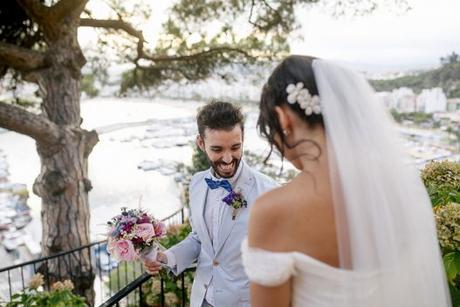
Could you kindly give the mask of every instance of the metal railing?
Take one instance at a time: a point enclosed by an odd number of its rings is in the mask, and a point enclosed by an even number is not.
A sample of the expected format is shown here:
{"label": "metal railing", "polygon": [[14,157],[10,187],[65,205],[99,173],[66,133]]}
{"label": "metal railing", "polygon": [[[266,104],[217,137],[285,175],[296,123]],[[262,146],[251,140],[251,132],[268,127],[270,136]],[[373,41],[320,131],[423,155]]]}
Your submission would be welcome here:
{"label": "metal railing", "polygon": [[[130,306],[130,302],[129,298],[131,295],[131,302],[135,302],[135,306],[150,306],[146,302],[143,286],[152,279],[152,276],[144,272],[143,274],[120,290],[99,306],[99,307],[122,306]],[[185,284],[185,274],[188,272],[193,272],[196,268],[190,268],[178,276],[177,280],[180,281],[180,295],[174,303],[175,306],[180,306],[185,307],[188,301],[187,290]],[[166,297],[165,285],[166,281],[162,276],[159,279],[160,286],[159,301],[155,306],[171,306],[166,302],[165,295]]]}
{"label": "metal railing", "polygon": [[[150,279],[149,275],[144,273],[144,269],[141,263],[137,262],[129,263],[125,262],[121,263],[117,263],[106,251],[106,240],[96,242],[68,251],[63,252],[18,264],[0,268],[0,301],[5,300],[10,300],[14,293],[25,290],[32,276],[39,272],[44,276],[44,289],[50,289],[53,280],[61,280],[60,272],[71,263],[77,263],[80,270],[84,264],[81,259],[89,257],[91,263],[90,268],[91,276],[95,276],[94,288],[96,295],[96,303],[107,301],[101,306],[111,306],[120,304],[123,306],[137,306],[143,302],[141,286]],[[168,226],[185,222],[185,215],[184,208],[182,208],[162,220]],[[58,275],[53,278],[49,275],[48,268],[52,265],[57,265],[57,269]],[[163,287],[164,280],[162,278],[160,295],[163,307],[165,301]],[[182,293],[185,297],[185,291],[184,278],[182,275],[181,279]]]}

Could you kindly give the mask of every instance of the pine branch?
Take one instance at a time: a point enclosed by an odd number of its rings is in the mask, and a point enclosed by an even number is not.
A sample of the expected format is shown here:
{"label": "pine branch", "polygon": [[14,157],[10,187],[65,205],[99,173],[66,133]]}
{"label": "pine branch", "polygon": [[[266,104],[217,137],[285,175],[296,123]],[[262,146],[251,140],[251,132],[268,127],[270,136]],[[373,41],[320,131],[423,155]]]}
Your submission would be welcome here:
{"label": "pine branch", "polygon": [[59,126],[42,116],[34,114],[16,106],[0,101],[0,127],[20,133],[31,137],[38,142],[45,144],[50,144],[54,145],[60,143],[61,137]]}
{"label": "pine branch", "polygon": [[0,42],[0,63],[4,64],[8,66],[23,72],[27,72],[43,68],[48,65],[45,55],[41,52],[35,51],[28,49],[19,47],[15,45],[6,43]]}

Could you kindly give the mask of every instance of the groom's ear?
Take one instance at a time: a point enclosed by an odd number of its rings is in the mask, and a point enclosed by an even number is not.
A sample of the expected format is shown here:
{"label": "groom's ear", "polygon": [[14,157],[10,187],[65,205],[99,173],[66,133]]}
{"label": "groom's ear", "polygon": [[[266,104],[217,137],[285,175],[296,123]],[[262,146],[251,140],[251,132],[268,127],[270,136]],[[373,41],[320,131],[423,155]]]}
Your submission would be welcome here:
{"label": "groom's ear", "polygon": [[204,140],[201,135],[197,135],[196,140],[196,144],[198,147],[202,152],[205,152]]}

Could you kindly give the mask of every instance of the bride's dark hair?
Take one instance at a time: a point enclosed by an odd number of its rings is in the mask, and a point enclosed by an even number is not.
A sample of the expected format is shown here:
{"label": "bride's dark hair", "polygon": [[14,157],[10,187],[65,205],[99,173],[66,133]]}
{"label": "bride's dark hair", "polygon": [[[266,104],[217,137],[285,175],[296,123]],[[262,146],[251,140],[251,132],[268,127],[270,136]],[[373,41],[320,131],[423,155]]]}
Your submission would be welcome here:
{"label": "bride's dark hair", "polygon": [[[313,72],[312,63],[315,58],[307,56],[292,55],[284,59],[275,69],[270,76],[263,88],[259,107],[260,112],[257,124],[260,134],[267,139],[270,145],[270,152],[266,159],[267,161],[273,150],[274,144],[284,158],[284,147],[291,148],[305,142],[312,142],[318,147],[317,144],[310,140],[302,140],[294,144],[290,144],[286,143],[285,136],[280,125],[277,114],[275,111],[275,106],[287,105],[298,114],[301,119],[308,124],[308,128],[314,128],[319,125],[324,127],[322,114],[312,114],[307,116],[298,103],[290,104],[287,101],[287,94],[286,89],[289,84],[295,84],[302,82],[311,95],[319,95]],[[280,139],[282,144],[278,144],[275,140],[277,134]],[[315,158],[319,157],[320,153]]]}

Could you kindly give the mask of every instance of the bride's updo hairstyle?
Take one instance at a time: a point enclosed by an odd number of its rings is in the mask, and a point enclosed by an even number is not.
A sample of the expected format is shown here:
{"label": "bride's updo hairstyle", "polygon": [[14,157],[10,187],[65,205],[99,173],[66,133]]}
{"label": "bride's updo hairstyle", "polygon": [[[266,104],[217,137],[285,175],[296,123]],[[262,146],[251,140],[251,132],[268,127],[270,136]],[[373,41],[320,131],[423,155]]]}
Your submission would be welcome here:
{"label": "bride's updo hairstyle", "polygon": [[[275,69],[264,86],[262,92],[260,103],[260,113],[257,124],[260,134],[267,139],[271,148],[270,153],[267,158],[267,161],[275,145],[284,158],[284,148],[292,148],[304,142],[309,142],[309,140],[302,140],[294,144],[290,144],[286,143],[285,135],[281,128],[275,108],[277,106],[287,105],[312,129],[320,125],[324,127],[323,122],[323,118],[321,114],[312,113],[308,115],[299,103],[288,103],[288,96],[287,87],[291,84],[295,85],[299,83],[303,83],[303,88],[308,90],[311,96],[319,95],[314,76],[312,67],[312,63],[315,58],[306,56],[293,55],[284,59]],[[275,140],[276,135],[280,140],[282,144],[278,144]]]}

